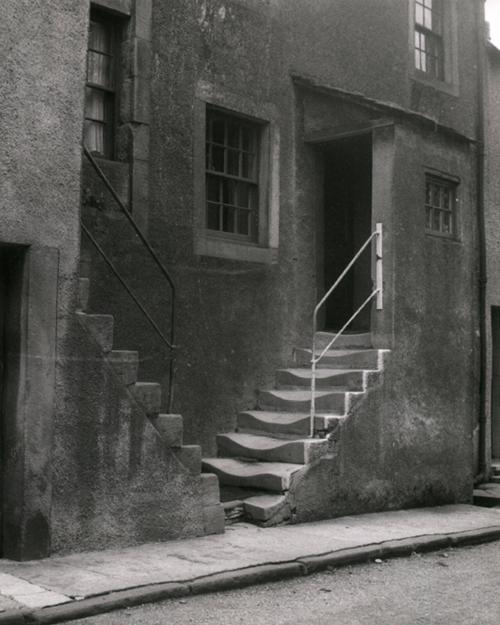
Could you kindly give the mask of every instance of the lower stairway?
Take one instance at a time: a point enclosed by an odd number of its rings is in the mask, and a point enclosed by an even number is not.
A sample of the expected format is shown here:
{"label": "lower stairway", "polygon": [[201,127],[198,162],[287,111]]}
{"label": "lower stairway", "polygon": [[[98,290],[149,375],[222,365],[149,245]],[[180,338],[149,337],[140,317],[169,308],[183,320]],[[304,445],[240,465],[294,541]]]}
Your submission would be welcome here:
{"label": "lower stairway", "polygon": [[[316,378],[316,411],[314,427],[315,437],[310,439],[310,417],[311,349],[296,349],[294,367],[278,370],[276,374],[276,388],[259,391],[256,409],[242,412],[237,416],[237,427],[235,431],[217,435],[217,458],[203,458],[203,471],[217,474],[221,487],[221,500],[224,504],[226,524],[244,520],[264,526],[293,523],[296,510],[294,500],[294,486],[305,471],[321,458],[336,453],[336,434],[383,369],[383,356],[387,351],[372,348],[370,334],[345,334],[335,342],[336,348],[327,352],[319,365]],[[320,331],[316,337],[317,350],[323,350],[335,335]]]}
{"label": "lower stairway", "polygon": [[486,507],[500,507],[500,459],[493,459],[491,465],[491,475],[488,482],[482,483],[475,487],[473,493],[473,503],[476,505]]}

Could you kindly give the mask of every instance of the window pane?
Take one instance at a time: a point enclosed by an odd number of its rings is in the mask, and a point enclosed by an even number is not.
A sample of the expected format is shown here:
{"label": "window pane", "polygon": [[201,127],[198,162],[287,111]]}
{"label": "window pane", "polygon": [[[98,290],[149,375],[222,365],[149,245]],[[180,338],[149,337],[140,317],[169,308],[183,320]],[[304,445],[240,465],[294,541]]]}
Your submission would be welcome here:
{"label": "window pane", "polygon": [[245,210],[238,210],[237,233],[244,235],[248,235],[250,232],[249,224],[249,220],[250,212]]}
{"label": "window pane", "polygon": [[238,176],[239,174],[239,160],[240,152],[236,150],[228,149],[227,152],[227,174]]}
{"label": "window pane", "polygon": [[112,58],[108,56],[105,56],[97,52],[89,51],[88,53],[87,66],[87,82],[93,83],[110,89],[113,89],[113,75]]}
{"label": "window pane", "polygon": [[224,149],[225,148],[213,145],[212,144],[210,152],[210,159],[209,163],[208,168],[213,171],[224,172]]}
{"label": "window pane", "polygon": [[101,91],[87,87],[85,93],[85,117],[98,121],[104,121],[106,118],[106,94]]}
{"label": "window pane", "polygon": [[437,186],[433,185],[432,192],[432,205],[436,207],[438,207],[441,205],[440,200],[440,188]]}
{"label": "window pane", "polygon": [[112,34],[110,25],[102,22],[91,20],[89,30],[89,48],[101,52],[108,54],[111,54],[111,44]]}
{"label": "window pane", "polygon": [[426,228],[428,229],[432,229],[432,210],[431,208],[427,208],[426,211]]}
{"label": "window pane", "polygon": [[242,170],[241,174],[243,178],[255,180],[255,173],[254,169],[255,161],[255,157],[251,154],[247,153],[243,153],[242,158]]}
{"label": "window pane", "polygon": [[235,123],[228,123],[228,131],[227,144],[231,147],[238,148],[240,145],[240,125]]}
{"label": "window pane", "polygon": [[84,143],[90,152],[96,152],[105,155],[105,132],[103,124],[89,120],[85,120],[84,129]]}
{"label": "window pane", "polygon": [[225,140],[225,125],[224,121],[216,119],[212,121],[212,135],[211,140],[217,143],[224,144]]}
{"label": "window pane", "polygon": [[249,189],[249,185],[244,183],[238,183],[238,195],[237,204],[238,206],[247,208],[250,207]]}
{"label": "window pane", "polygon": [[417,24],[422,25],[423,25],[423,7],[417,2],[415,5],[415,20]]}
{"label": "window pane", "polygon": [[242,149],[246,151],[254,151],[255,148],[254,143],[254,134],[252,131],[252,129],[247,126],[242,126]]}
{"label": "window pane", "polygon": [[212,201],[216,202],[220,201],[220,181],[217,177],[213,176],[207,176],[207,197],[208,201]]}
{"label": "window pane", "polygon": [[234,233],[236,224],[235,219],[235,210],[233,207],[223,206],[223,216],[222,231],[227,232]]}
{"label": "window pane", "polygon": [[220,209],[219,204],[214,204],[209,202],[207,206],[207,228],[214,230],[220,230]]}
{"label": "window pane", "polygon": [[442,215],[442,232],[444,233],[451,234],[451,214],[447,212],[443,212]]}
{"label": "window pane", "polygon": [[436,210],[433,212],[432,225],[432,229],[438,232],[440,232],[441,229],[440,224],[440,211]]}
{"label": "window pane", "polygon": [[223,196],[223,203],[227,204],[236,205],[236,182],[232,180],[222,180]]}

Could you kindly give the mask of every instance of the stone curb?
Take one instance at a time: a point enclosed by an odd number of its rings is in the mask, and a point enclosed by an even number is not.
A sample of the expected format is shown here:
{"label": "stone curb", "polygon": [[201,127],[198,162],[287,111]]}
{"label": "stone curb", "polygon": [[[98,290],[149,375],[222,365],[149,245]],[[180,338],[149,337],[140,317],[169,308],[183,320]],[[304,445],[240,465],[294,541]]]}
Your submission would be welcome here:
{"label": "stone curb", "polygon": [[233,589],[315,573],[327,568],[338,567],[364,562],[373,559],[407,556],[415,552],[424,552],[488,542],[500,539],[500,525],[450,534],[424,535],[346,549],[325,554],[299,558],[293,561],[265,564],[237,570],[223,572],[179,583],[173,582],[163,583],[117,591],[76,601],[34,610],[27,609],[10,611],[0,615],[0,625],[45,625],[83,618],[138,605],[175,598]]}

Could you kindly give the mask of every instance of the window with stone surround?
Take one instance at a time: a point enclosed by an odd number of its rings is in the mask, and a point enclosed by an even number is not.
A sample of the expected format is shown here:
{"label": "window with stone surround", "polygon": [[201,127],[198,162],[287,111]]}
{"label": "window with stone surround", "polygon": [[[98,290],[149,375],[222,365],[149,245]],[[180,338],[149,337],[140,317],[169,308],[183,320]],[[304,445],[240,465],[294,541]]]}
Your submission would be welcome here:
{"label": "window with stone surround", "polygon": [[88,42],[85,99],[84,143],[91,152],[100,156],[111,159],[114,157],[114,135],[116,103],[117,67],[117,26],[113,17],[104,12],[93,9],[90,18]]}
{"label": "window with stone surround", "polygon": [[426,233],[452,238],[457,236],[457,216],[456,212],[457,196],[457,183],[451,180],[433,175],[426,174],[425,202],[426,228]]}
{"label": "window with stone surround", "polygon": [[256,241],[258,237],[259,197],[259,165],[260,141],[262,125],[208,106],[206,120],[206,228],[217,234],[245,240]]}
{"label": "window with stone surround", "polygon": [[415,68],[433,78],[440,80],[444,80],[444,54],[443,31],[443,5],[442,0],[415,0],[414,9],[414,24]]}

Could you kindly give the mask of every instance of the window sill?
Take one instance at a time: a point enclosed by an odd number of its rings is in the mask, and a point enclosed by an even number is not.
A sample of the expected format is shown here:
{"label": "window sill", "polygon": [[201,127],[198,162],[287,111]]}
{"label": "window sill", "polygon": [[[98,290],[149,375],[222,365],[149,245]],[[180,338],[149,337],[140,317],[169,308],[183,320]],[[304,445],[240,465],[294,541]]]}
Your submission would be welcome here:
{"label": "window sill", "polygon": [[211,235],[204,231],[202,231],[196,235],[194,251],[196,255],[205,256],[266,264],[272,264],[277,262],[278,252],[277,248],[267,248],[251,243],[245,241],[241,242]]}
{"label": "window sill", "polygon": [[416,70],[412,77],[413,82],[428,87],[438,90],[453,96],[458,97],[458,87],[455,83],[446,82],[446,80],[441,80],[429,76],[423,72]]}

